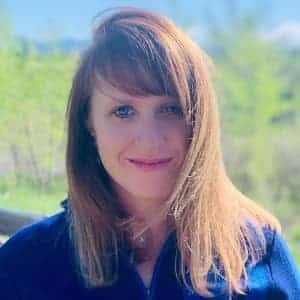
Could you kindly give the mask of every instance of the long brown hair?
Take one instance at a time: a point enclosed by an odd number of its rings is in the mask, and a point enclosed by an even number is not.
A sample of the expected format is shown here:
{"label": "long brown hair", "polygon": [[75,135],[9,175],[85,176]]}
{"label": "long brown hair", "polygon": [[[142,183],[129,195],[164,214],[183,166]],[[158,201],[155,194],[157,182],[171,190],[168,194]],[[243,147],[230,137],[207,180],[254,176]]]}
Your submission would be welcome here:
{"label": "long brown hair", "polygon": [[[74,78],[67,108],[68,129],[66,159],[69,193],[69,205],[70,235],[74,244],[80,273],[87,287],[99,287],[111,284],[117,279],[119,235],[116,223],[120,214],[114,192],[111,187],[109,177],[103,166],[87,124],[92,90],[98,83],[97,78],[103,78],[118,89],[133,95],[171,95],[180,99],[187,124],[190,128],[189,147],[180,175],[169,198],[166,202],[161,214],[172,216],[175,223],[177,242],[181,260],[177,275],[182,278],[188,288],[190,283],[195,291],[203,295],[211,295],[208,277],[209,272],[225,279],[229,294],[233,292],[244,293],[239,281],[248,279],[244,262],[256,263],[267,251],[263,229],[264,225],[280,231],[280,225],[274,217],[236,189],[226,174],[223,161],[220,142],[220,131],[218,107],[210,76],[212,63],[207,54],[182,31],[166,18],[141,9],[124,7],[103,11],[95,20],[91,43],[87,49],[83,52]],[[188,270],[190,281],[185,279]]]}

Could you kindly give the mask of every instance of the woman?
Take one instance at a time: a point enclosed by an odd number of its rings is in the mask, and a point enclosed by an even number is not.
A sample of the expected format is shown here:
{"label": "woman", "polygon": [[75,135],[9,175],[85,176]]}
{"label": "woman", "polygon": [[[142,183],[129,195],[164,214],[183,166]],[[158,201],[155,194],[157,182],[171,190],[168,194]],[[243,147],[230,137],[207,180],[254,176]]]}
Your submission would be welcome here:
{"label": "woman", "polygon": [[280,225],[275,218],[237,190],[226,175],[220,145],[220,130],[217,104],[209,75],[210,62],[205,53],[171,22],[165,18],[143,10],[131,8],[119,8],[100,16],[95,24],[91,43],[83,54],[74,78],[67,109],[68,128],[66,162],[68,182],[68,198],[64,202],[64,211],[18,231],[0,250],[0,287],[2,299],[206,299],[300,299],[300,282],[294,261],[280,233]]}

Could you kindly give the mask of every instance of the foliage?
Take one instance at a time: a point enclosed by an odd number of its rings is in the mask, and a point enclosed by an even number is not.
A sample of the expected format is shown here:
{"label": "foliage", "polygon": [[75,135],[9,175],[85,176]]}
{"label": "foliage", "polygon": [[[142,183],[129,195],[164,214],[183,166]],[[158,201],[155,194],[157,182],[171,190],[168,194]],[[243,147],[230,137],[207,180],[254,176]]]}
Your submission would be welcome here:
{"label": "foliage", "polygon": [[[299,183],[296,179],[300,174],[300,164],[297,159],[297,153],[299,153],[300,141],[297,133],[300,128],[300,105],[298,100],[300,95],[298,86],[294,84],[299,76],[296,68],[292,69],[287,66],[300,64],[300,52],[291,57],[289,53],[261,40],[250,27],[242,27],[237,30],[223,36],[218,35],[218,42],[223,48],[222,39],[226,41],[226,47],[219,51],[215,58],[217,67],[216,82],[221,110],[225,160],[232,178],[244,192],[275,212],[285,225],[291,225],[300,211]],[[279,214],[283,206],[293,207],[287,216]],[[296,217],[291,219],[291,213]]]}
{"label": "foliage", "polygon": [[25,174],[33,178],[36,183],[43,184],[48,184],[56,174],[61,174],[62,156],[64,149],[64,111],[70,85],[72,73],[75,65],[76,56],[56,52],[45,55],[36,51],[29,45],[19,45],[14,50],[0,52],[1,67],[0,72],[0,92],[2,96],[0,107],[0,133],[1,139],[0,150],[7,161],[12,161],[13,171],[17,180]]}

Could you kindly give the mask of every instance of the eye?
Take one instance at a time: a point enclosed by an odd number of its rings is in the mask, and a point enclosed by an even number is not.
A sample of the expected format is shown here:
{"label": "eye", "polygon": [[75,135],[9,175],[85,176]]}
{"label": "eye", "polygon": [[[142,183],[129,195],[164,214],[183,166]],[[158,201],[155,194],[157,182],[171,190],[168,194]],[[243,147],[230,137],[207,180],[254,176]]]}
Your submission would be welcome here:
{"label": "eye", "polygon": [[118,107],[112,112],[116,117],[121,118],[128,118],[133,114],[133,110],[131,106],[127,105],[123,105]]}
{"label": "eye", "polygon": [[182,116],[183,113],[180,105],[176,104],[169,104],[171,105],[167,105],[162,108],[162,113],[164,113],[168,115],[170,114],[174,114],[177,115]]}

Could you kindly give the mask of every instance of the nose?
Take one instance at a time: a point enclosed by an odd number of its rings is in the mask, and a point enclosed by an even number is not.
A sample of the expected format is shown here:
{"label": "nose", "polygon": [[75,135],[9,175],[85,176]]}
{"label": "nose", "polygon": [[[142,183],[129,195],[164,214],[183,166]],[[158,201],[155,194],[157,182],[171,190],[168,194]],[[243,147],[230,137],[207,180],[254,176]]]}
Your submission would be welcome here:
{"label": "nose", "polygon": [[168,140],[167,133],[166,129],[160,124],[158,120],[152,119],[150,120],[146,120],[140,123],[137,129],[136,134],[135,140],[136,144],[137,145],[147,154],[151,155],[152,151],[153,153],[159,153],[159,152],[167,141]]}

